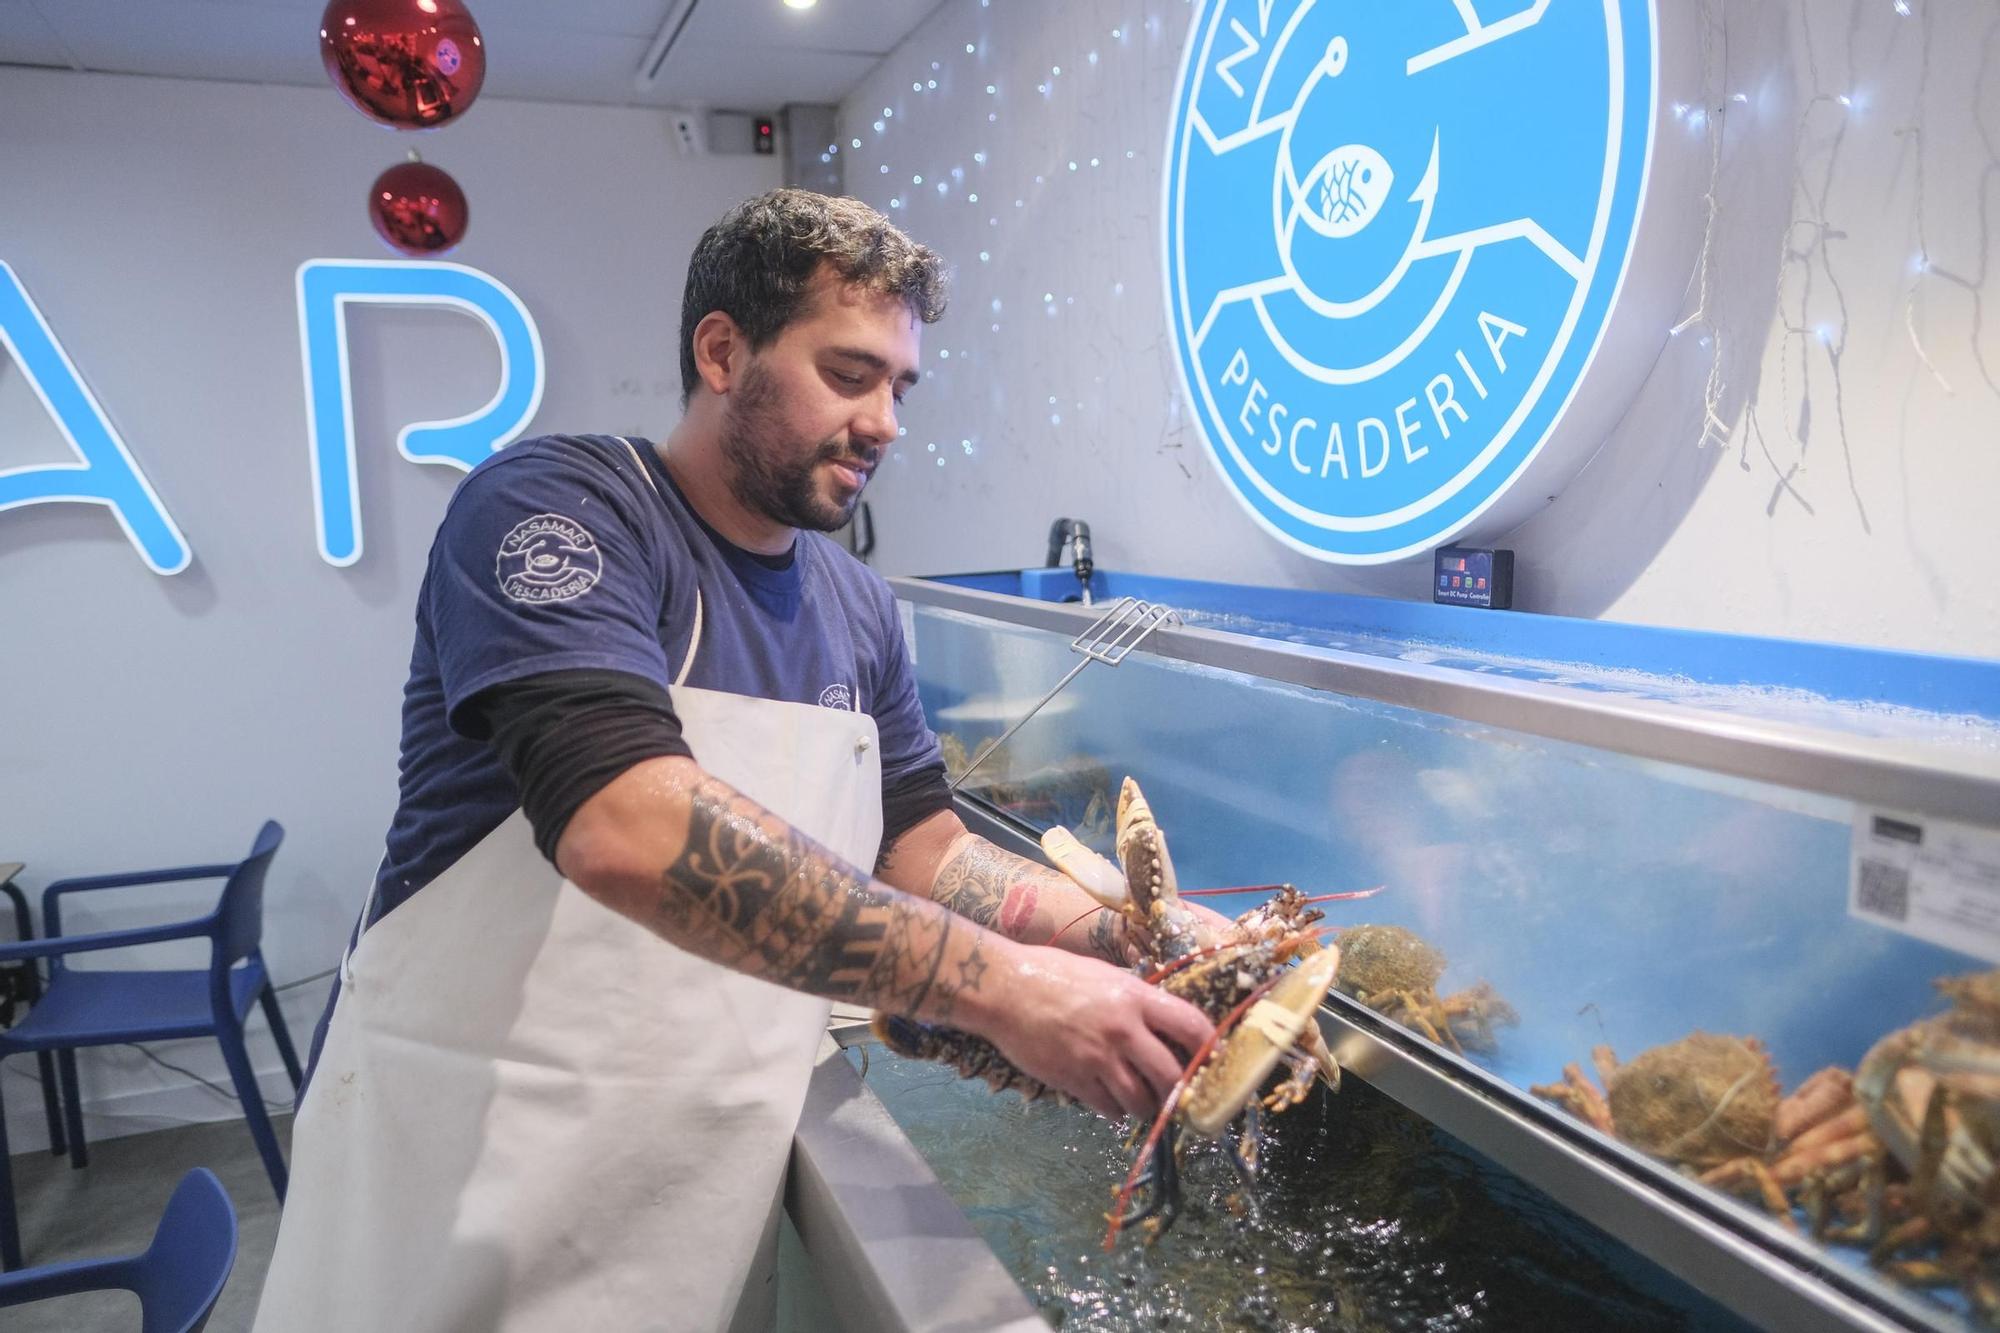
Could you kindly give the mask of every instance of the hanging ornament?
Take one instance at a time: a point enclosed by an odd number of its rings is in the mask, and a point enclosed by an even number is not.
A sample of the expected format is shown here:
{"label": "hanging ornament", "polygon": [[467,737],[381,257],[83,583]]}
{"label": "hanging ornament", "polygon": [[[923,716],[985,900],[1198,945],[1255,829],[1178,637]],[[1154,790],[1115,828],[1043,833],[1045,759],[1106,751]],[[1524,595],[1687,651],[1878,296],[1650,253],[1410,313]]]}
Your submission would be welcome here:
{"label": "hanging ornament", "polygon": [[395,250],[413,256],[435,255],[449,249],[462,240],[470,216],[465,196],[453,178],[440,167],[421,161],[413,151],[409,161],[390,167],[373,182],[368,203],[370,219],[377,233]]}
{"label": "hanging ornament", "polygon": [[363,114],[398,129],[423,129],[441,125],[469,109],[484,82],[485,58],[480,31],[462,0],[330,0],[321,20],[320,43],[323,62],[334,84]]}

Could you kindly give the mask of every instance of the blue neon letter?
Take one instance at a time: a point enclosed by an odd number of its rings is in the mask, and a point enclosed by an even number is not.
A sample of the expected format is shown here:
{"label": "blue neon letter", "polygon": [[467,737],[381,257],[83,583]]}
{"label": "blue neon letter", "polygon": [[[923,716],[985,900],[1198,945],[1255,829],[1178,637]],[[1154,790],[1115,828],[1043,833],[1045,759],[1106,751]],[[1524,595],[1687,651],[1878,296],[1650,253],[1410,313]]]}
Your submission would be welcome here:
{"label": "blue neon letter", "polygon": [[478,317],[499,340],[502,381],[492,400],[464,418],[407,425],[398,435],[397,450],[412,462],[444,463],[466,470],[519,435],[537,411],[544,384],[543,353],[536,324],[517,296],[493,277],[469,267],[443,261],[351,261],[309,260],[297,272],[299,324],[307,395],[309,435],[319,549],[323,559],[339,567],[353,564],[362,553],[344,306],[349,303],[452,306]]}
{"label": "blue neon letter", "polygon": [[81,462],[0,470],[0,510],[45,503],[88,503],[108,506],[142,559],[155,572],[167,576],[184,570],[192,560],[189,547],[52,331],[9,265],[0,261],[0,339]]}

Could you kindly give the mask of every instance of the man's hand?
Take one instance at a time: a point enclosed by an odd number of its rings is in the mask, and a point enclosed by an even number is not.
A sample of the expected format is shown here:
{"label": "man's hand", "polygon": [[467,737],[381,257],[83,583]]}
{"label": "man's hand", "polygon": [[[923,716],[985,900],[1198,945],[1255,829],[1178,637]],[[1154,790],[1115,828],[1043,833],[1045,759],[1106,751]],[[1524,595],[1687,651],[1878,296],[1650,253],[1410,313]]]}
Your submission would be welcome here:
{"label": "man's hand", "polygon": [[1073,1096],[1109,1118],[1152,1115],[1176,1083],[1187,1060],[1213,1034],[1213,1025],[1198,1008],[1113,966],[1053,948],[1015,945],[1006,951],[1001,985],[984,988],[986,1002],[968,1027],[990,1040],[1018,1067],[1031,1076]]}

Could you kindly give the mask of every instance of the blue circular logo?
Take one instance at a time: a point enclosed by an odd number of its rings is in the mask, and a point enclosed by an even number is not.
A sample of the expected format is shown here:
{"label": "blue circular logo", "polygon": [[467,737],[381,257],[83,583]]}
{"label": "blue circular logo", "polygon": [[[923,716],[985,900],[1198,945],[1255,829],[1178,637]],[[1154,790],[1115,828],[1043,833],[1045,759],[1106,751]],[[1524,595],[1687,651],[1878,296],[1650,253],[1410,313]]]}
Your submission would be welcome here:
{"label": "blue circular logo", "polygon": [[1234,493],[1263,527],[1293,547],[1324,560],[1365,565],[1403,558],[1442,543],[1489,511],[1549,441],[1597,351],[1630,257],[1651,143],[1656,41],[1652,0],[1436,0],[1341,4],[1320,0],[1205,0],[1193,23],[1176,97],[1165,196],[1166,284],[1181,370],[1208,448]]}

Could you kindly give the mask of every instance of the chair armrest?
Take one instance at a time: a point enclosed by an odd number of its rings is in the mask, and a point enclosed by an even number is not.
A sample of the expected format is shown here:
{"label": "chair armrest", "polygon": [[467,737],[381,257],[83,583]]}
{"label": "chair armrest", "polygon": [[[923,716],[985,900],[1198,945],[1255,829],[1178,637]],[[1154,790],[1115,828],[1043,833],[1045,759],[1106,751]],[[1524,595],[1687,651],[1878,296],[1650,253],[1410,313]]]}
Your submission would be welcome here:
{"label": "chair armrest", "polygon": [[135,946],[165,941],[206,937],[212,925],[213,914],[207,917],[159,926],[93,933],[64,937],[55,936],[16,943],[0,943],[0,962],[39,958],[54,958],[69,954]]}
{"label": "chair armrest", "polygon": [[73,877],[53,882],[43,890],[43,922],[45,932],[52,937],[60,933],[58,899],[62,894],[152,884],[227,877],[237,868],[233,862],[94,876]]}
{"label": "chair armrest", "polygon": [[134,1261],[130,1256],[67,1262],[0,1273],[0,1307],[24,1305],[35,1301],[92,1291],[127,1288],[134,1277]]}

